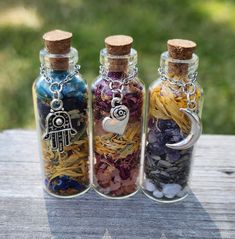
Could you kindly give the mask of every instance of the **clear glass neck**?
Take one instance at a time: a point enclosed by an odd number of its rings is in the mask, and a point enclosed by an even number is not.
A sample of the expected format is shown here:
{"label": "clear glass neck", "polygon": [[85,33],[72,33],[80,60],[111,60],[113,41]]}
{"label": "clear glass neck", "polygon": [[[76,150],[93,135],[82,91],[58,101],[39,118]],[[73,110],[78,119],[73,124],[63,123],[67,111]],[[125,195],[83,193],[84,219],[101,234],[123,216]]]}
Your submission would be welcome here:
{"label": "clear glass neck", "polygon": [[100,51],[100,61],[101,67],[105,72],[110,73],[116,73],[118,76],[118,74],[123,75],[123,74],[128,75],[133,72],[136,67],[137,63],[137,52],[135,49],[131,49],[131,50],[130,54],[126,55],[114,55],[108,54],[107,49],[105,48]]}
{"label": "clear glass neck", "polygon": [[169,76],[180,77],[188,77],[188,76],[193,74],[197,71],[199,63],[199,59],[197,55],[195,54],[193,54],[192,58],[188,60],[184,60],[174,59],[170,57],[167,51],[161,54],[160,63],[161,70],[167,75]]}
{"label": "clear glass neck", "polygon": [[47,71],[52,72],[50,71],[62,72],[70,72],[74,70],[74,68],[78,61],[78,53],[76,49],[71,47],[69,52],[66,54],[52,54],[48,52],[45,48],[41,50],[40,51],[40,60],[41,64],[45,67]]}

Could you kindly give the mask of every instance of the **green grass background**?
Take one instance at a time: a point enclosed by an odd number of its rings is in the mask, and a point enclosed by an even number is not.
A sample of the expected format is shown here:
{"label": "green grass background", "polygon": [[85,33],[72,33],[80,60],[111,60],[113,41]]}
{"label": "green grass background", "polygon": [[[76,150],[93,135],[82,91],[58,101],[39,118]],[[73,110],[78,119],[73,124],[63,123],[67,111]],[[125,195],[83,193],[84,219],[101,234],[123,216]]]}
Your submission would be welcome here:
{"label": "green grass background", "polygon": [[104,46],[103,39],[110,34],[128,34],[134,37],[134,48],[138,50],[138,61],[140,77],[148,84],[157,78],[157,69],[161,52],[166,51],[166,41],[171,38],[186,38],[196,41],[198,45],[197,52],[200,58],[199,80],[204,89],[205,95],[205,101],[203,115],[204,133],[212,133],[235,134],[235,1],[185,0],[125,0],[40,0],[7,0],[1,0],[0,5],[0,129],[15,128],[34,128],[34,121],[31,91],[31,86],[39,71],[39,64],[38,53],[43,46],[42,33],[56,28],[73,32],[73,46],[78,49],[80,57],[79,62],[82,66],[81,72],[90,83],[98,73],[99,59],[99,50]]}

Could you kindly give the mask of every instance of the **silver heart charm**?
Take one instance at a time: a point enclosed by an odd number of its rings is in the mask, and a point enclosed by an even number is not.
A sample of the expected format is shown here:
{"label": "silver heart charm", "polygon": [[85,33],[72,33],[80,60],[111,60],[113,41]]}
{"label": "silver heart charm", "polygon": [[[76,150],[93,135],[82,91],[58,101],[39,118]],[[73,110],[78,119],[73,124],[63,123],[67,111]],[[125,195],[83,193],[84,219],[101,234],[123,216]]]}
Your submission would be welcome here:
{"label": "silver heart charm", "polygon": [[110,113],[110,117],[105,117],[102,123],[103,128],[105,131],[115,133],[121,135],[125,132],[126,127],[129,120],[129,109],[124,105],[119,105],[111,109]]}

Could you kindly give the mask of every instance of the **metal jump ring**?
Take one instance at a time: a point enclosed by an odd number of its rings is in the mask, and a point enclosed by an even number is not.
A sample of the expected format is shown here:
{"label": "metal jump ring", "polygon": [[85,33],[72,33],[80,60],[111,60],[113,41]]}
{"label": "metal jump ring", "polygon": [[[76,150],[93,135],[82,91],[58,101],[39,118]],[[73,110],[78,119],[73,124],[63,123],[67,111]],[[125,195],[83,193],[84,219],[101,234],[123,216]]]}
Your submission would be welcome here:
{"label": "metal jump ring", "polygon": [[119,87],[122,86],[122,82],[121,82],[117,80],[112,80],[111,82],[110,80],[109,87],[110,89],[114,89],[113,86],[114,83],[117,83],[118,85],[115,89],[121,88]]}
{"label": "metal jump ring", "polygon": [[112,95],[112,99],[115,98],[121,99],[118,101],[121,101],[117,103],[121,103],[123,99],[123,94],[117,93],[118,92],[113,92]]}
{"label": "metal jump ring", "polygon": [[192,101],[187,103],[187,108],[191,109],[189,110],[195,111],[197,108],[197,102],[196,101]]}
{"label": "metal jump ring", "polygon": [[115,107],[116,102],[117,103],[121,103],[122,99],[118,97],[114,97],[111,102],[111,106],[114,107]]}
{"label": "metal jump ring", "polygon": [[[184,88],[184,92],[191,95],[195,94],[196,90],[196,87],[194,83],[190,82],[189,82],[185,84]],[[190,90],[190,87],[192,87],[192,90]]]}
{"label": "metal jump ring", "polygon": [[50,104],[51,108],[56,111],[59,110],[61,110],[63,106],[63,104],[62,100],[58,99],[53,99]]}
{"label": "metal jump ring", "polygon": [[[53,82],[49,87],[49,89],[52,93],[57,92],[61,92],[62,90],[62,85],[61,84],[57,82]],[[53,89],[53,87],[57,87],[59,89]]]}
{"label": "metal jump ring", "polygon": [[60,92],[59,91],[55,91],[54,93],[53,91],[53,99],[60,99]]}
{"label": "metal jump ring", "polygon": [[[196,102],[196,97],[197,96],[188,94],[186,95],[187,99],[187,102]],[[193,97],[191,100],[192,95]]]}

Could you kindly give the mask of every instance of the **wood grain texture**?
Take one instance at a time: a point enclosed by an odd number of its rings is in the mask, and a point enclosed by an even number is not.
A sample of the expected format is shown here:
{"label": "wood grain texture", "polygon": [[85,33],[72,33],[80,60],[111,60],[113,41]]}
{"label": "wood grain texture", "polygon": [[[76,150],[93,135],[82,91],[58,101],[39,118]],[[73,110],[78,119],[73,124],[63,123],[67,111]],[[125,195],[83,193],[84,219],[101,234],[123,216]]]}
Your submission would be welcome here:
{"label": "wood grain texture", "polygon": [[192,194],[181,203],[166,205],[156,204],[139,192],[134,196],[125,200],[105,200],[91,190],[85,195],[72,199],[56,199],[43,192],[41,181],[39,160],[37,154],[36,133],[32,131],[14,130],[0,132],[0,238],[27,238],[37,238],[41,239],[48,238],[70,239],[74,238],[83,239],[103,239],[107,228],[111,238],[124,239],[138,239],[142,238],[151,239],[189,239],[193,238],[198,239],[235,239],[235,233],[235,136],[217,136],[203,135],[200,139],[196,151],[192,175]]}

